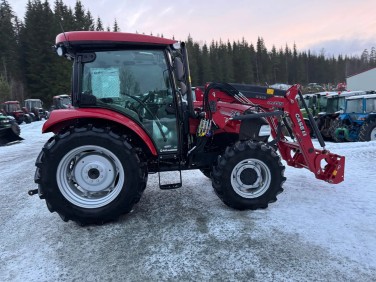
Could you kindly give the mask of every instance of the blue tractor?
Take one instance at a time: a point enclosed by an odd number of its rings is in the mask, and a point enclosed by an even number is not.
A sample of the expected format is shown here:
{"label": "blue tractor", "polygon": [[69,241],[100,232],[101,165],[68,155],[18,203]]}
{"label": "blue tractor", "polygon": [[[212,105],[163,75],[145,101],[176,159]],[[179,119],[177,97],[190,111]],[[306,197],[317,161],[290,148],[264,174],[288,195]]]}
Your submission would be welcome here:
{"label": "blue tractor", "polygon": [[332,131],[332,137],[335,142],[352,141],[372,141],[376,140],[376,95],[374,91],[367,95],[354,96],[346,98],[345,107],[345,111],[334,121],[333,126],[336,129]]}

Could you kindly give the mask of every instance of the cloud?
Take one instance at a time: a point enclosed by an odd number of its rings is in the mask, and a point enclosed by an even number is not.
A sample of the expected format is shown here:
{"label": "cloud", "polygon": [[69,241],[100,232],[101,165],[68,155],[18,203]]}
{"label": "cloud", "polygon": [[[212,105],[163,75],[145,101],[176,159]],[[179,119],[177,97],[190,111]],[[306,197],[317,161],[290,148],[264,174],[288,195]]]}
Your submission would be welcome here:
{"label": "cloud", "polygon": [[360,56],[362,52],[367,48],[369,52],[372,47],[376,47],[376,38],[349,38],[345,39],[335,39],[320,41],[310,45],[305,48],[317,53],[324,51],[324,55],[328,57],[335,56],[336,58],[339,54],[351,56]]}

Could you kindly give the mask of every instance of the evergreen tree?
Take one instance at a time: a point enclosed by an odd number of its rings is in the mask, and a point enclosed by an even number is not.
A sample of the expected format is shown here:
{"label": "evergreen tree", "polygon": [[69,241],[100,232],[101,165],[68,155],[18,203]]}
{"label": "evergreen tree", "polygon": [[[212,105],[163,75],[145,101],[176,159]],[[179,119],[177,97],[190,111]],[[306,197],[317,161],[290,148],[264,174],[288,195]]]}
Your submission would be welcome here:
{"label": "evergreen tree", "polygon": [[93,18],[90,12],[91,11],[87,11],[85,18],[85,30],[94,31],[95,29],[95,23]]}
{"label": "evergreen tree", "polygon": [[82,30],[88,30],[89,28],[90,27],[86,26],[86,18],[84,9],[82,4],[80,0],[77,0],[74,9],[74,29],[79,31]]}
{"label": "evergreen tree", "polygon": [[120,30],[120,29],[118,25],[117,21],[115,18],[113,29],[114,32],[119,32]]}
{"label": "evergreen tree", "polygon": [[55,72],[52,67],[53,56],[56,56],[51,51],[51,43],[53,43],[56,35],[54,31],[54,16],[47,0],[43,3],[39,0],[35,0],[31,2],[28,2],[25,17],[25,24],[20,33],[20,39],[23,61],[23,66],[28,97],[33,98],[40,98],[48,103],[49,98],[51,97],[52,89],[56,79],[54,75]]}
{"label": "evergreen tree", "polygon": [[104,31],[103,25],[101,20],[100,17],[97,18],[96,29],[94,30],[99,31]]}
{"label": "evergreen tree", "polygon": [[3,78],[8,84],[13,80],[19,80],[21,77],[21,71],[19,63],[19,50],[18,33],[18,29],[20,25],[11,8],[9,4],[6,0],[2,0],[0,4],[0,67],[0,74]]}
{"label": "evergreen tree", "polygon": [[210,58],[208,46],[205,43],[202,48],[201,57],[201,62],[199,70],[199,75],[200,79],[199,80],[198,85],[204,85],[205,83],[213,81],[213,76],[210,62]]}
{"label": "evergreen tree", "polygon": [[5,78],[4,76],[0,75],[0,101],[6,101],[11,99],[11,91],[9,84]]}

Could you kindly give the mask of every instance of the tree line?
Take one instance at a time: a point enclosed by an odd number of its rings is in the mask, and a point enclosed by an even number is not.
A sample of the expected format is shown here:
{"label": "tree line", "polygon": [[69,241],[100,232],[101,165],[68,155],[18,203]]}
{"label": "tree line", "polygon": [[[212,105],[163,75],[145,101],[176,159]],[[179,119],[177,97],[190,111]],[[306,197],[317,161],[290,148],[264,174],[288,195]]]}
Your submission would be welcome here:
{"label": "tree line", "polygon": [[[72,30],[121,31],[115,18],[113,25],[104,27],[100,17],[94,18],[89,10],[85,9],[79,0],[73,8],[64,4],[62,0],[55,0],[52,8],[47,0],[29,0],[26,5],[26,10],[24,18],[20,19],[16,16],[7,0],[0,0],[0,101],[11,100],[17,100],[21,102],[28,98],[41,98],[48,106],[52,101],[53,96],[70,92],[71,63],[56,56],[51,47],[57,34],[61,33],[63,28],[66,32]],[[189,55],[192,85],[202,85],[209,81],[246,83],[263,85],[267,84],[282,83],[291,84],[296,83],[305,84],[312,82],[323,84],[343,82],[347,76],[376,66],[376,55],[375,48],[367,49],[359,56],[340,55],[336,57],[327,57],[324,52],[317,54],[310,51],[298,51],[296,44],[291,48],[287,45],[278,49],[274,45],[269,51],[266,47],[262,37],[258,38],[256,44],[249,43],[243,38],[237,41],[230,42],[216,41],[212,40],[210,44],[199,44],[189,35],[186,41]]]}

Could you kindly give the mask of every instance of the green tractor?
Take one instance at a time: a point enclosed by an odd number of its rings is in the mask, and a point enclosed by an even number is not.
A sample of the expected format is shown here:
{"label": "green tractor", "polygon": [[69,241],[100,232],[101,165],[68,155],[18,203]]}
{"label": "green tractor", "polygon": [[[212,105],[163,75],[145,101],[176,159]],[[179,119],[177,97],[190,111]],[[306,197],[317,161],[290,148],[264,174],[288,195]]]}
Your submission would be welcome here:
{"label": "green tractor", "polygon": [[15,119],[11,117],[4,115],[0,112],[0,146],[6,145],[14,142],[23,140],[24,139],[20,137],[20,128]]}
{"label": "green tractor", "polygon": [[[337,93],[335,92],[319,92],[315,93],[307,94],[303,95],[303,98],[308,110],[310,111],[316,122],[317,122],[319,116],[325,113],[327,108],[327,98],[329,95],[333,95]],[[304,120],[307,126],[310,130],[310,133],[311,137],[315,137],[314,131],[310,122],[308,118],[308,114],[306,109],[303,104],[303,100],[299,97],[297,98],[299,105],[299,107],[304,118]]]}

